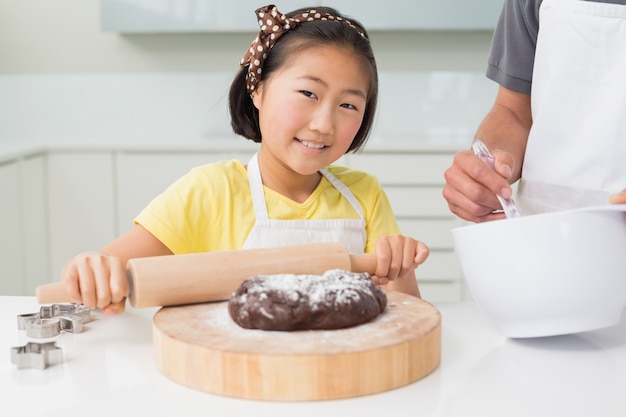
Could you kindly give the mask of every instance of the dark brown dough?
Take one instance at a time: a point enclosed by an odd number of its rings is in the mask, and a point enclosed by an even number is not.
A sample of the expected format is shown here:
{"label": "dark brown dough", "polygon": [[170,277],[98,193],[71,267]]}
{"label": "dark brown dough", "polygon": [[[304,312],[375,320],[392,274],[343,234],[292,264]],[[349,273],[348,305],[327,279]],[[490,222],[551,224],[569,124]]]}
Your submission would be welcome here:
{"label": "dark brown dough", "polygon": [[350,327],[369,322],[385,310],[387,302],[386,295],[371,279],[368,273],[356,273],[337,269],[328,271],[323,275],[299,275],[287,274],[254,276],[243,282],[230,298],[228,308],[231,317],[240,327],[252,329],[290,331],[299,330],[326,330]]}

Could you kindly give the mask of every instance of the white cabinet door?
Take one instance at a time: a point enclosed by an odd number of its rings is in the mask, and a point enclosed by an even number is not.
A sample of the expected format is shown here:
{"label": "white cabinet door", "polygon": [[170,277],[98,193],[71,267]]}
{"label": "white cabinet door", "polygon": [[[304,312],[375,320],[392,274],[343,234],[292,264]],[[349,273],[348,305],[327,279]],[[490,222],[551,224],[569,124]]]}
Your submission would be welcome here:
{"label": "white cabinet door", "polygon": [[376,176],[381,184],[398,186],[407,185],[431,185],[442,186],[444,181],[443,173],[452,162],[452,156],[448,153],[423,153],[415,151],[397,152],[380,152],[366,150],[362,153],[345,155],[350,167],[364,171]]}
{"label": "white cabinet door", "polygon": [[15,161],[0,165],[0,269],[2,276],[0,280],[0,295],[24,295],[24,286],[22,266],[23,261],[22,252],[23,240],[20,226],[22,221],[20,206],[19,179],[19,163]]}
{"label": "white cabinet door", "polygon": [[20,191],[22,220],[23,252],[25,261],[23,265],[24,295],[35,295],[36,286],[49,282],[48,233],[47,221],[48,209],[48,204],[46,200],[46,186],[45,181],[46,177],[47,159],[45,155],[38,155],[20,160]]}
{"label": "white cabinet door", "polygon": [[58,281],[64,263],[80,252],[99,249],[115,238],[115,195],[113,185],[113,152],[81,152],[61,152],[53,151],[48,154],[48,176],[47,180],[49,204],[50,256],[50,272],[49,281]]}
{"label": "white cabinet door", "polygon": [[2,277],[0,281],[0,295],[35,295],[35,286],[47,282],[48,268],[46,209],[44,179],[45,157],[41,155],[16,160],[0,166],[0,262]]}

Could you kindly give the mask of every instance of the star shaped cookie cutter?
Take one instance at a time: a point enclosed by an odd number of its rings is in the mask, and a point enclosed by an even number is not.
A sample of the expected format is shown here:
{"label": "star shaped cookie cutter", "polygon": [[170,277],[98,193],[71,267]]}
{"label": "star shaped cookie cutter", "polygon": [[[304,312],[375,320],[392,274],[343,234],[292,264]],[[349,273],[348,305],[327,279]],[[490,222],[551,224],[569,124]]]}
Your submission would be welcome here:
{"label": "star shaped cookie cutter", "polygon": [[57,336],[62,332],[79,333],[83,331],[83,325],[87,323],[91,322],[91,310],[79,304],[53,304],[49,306],[41,306],[39,313],[22,314],[17,316],[18,330],[25,330],[28,337],[39,339],[48,338]]}
{"label": "star shaped cookie cutter", "polygon": [[35,342],[29,342],[25,345],[11,348],[11,362],[16,365],[18,369],[29,368],[33,368],[43,370],[50,366],[62,363],[63,361],[62,349],[56,346],[56,342],[39,343]]}

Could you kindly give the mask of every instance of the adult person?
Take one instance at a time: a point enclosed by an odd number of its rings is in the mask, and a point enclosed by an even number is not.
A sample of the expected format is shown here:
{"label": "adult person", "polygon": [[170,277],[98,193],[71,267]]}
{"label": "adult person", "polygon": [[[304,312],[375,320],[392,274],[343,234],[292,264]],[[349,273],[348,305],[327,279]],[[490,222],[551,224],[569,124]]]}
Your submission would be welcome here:
{"label": "adult person", "polygon": [[511,184],[519,180],[516,202],[522,213],[527,214],[595,205],[626,203],[626,75],[626,0],[505,0],[493,38],[486,75],[500,85],[493,106],[477,129],[476,136],[486,144],[496,160],[493,171],[470,151],[459,152],[444,174],[446,183],[442,193],[453,213],[467,221],[478,222],[504,218],[496,194],[506,199],[512,196]]}

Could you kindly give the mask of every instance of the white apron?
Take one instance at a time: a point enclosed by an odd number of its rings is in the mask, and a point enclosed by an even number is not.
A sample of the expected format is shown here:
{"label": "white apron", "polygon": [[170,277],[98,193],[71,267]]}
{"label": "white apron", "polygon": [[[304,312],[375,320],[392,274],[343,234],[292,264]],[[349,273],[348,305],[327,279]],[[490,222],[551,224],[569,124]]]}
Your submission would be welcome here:
{"label": "white apron", "polygon": [[248,163],[247,170],[256,218],[256,222],[243,247],[244,249],[253,248],[275,247],[302,244],[342,241],[350,254],[359,254],[364,253],[366,241],[366,228],[363,211],[358,201],[349,188],[334,176],[325,170],[320,170],[321,174],[329,180],[333,185],[349,202],[359,216],[359,219],[298,220],[285,220],[269,219],[258,162],[256,153]]}
{"label": "white apron", "polygon": [[586,206],[607,205],[609,195],[626,189],[626,6],[575,0],[543,0],[540,11],[540,27],[538,36],[531,95],[533,123],[529,137],[517,199],[521,212],[527,214]]}

